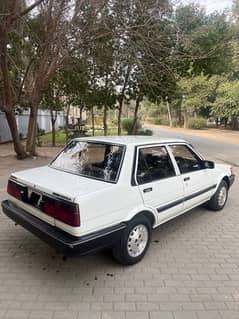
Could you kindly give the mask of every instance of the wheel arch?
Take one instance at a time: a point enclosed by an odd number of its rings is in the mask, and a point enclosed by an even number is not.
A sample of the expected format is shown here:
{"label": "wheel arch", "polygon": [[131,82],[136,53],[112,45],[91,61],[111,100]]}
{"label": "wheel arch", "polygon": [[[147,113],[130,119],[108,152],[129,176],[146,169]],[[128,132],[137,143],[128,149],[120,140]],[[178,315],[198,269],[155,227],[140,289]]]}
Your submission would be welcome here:
{"label": "wheel arch", "polygon": [[152,211],[145,209],[147,210],[143,210],[139,212],[133,216],[132,217],[130,220],[132,220],[140,216],[144,216],[148,219],[149,219],[150,222],[152,226],[152,229],[156,223],[156,217]]}
{"label": "wheel arch", "polygon": [[222,179],[223,182],[224,180],[227,184],[229,190],[230,187],[230,181],[228,176],[224,176]]}
{"label": "wheel arch", "polygon": [[225,181],[228,187],[228,189],[230,188],[230,184],[229,177],[227,175],[223,174],[222,174],[218,180],[217,183],[216,188],[214,193],[217,193],[215,192],[219,189],[218,188],[222,181]]}

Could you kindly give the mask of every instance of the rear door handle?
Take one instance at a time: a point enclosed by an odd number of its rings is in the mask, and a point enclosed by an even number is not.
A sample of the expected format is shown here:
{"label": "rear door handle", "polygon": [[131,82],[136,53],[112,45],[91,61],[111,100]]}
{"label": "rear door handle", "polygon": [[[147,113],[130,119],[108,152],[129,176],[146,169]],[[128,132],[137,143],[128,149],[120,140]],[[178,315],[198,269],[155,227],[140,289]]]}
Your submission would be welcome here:
{"label": "rear door handle", "polygon": [[185,177],[184,180],[185,182],[190,180],[190,177]]}
{"label": "rear door handle", "polygon": [[145,193],[147,193],[152,191],[153,190],[151,186],[150,188],[147,188],[142,191]]}

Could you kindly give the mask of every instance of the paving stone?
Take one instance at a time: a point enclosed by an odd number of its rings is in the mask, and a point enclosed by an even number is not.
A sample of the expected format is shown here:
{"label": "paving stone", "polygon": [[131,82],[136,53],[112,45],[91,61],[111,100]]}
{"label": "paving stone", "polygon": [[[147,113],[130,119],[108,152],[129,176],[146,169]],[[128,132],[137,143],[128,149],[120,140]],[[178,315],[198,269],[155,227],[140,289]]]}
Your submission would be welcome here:
{"label": "paving stone", "polygon": [[29,319],[52,319],[53,315],[53,311],[36,310],[35,310],[30,312]]}
{"label": "paving stone", "polygon": [[197,319],[197,317],[196,312],[188,311],[177,311],[179,312],[174,312],[173,315],[174,315],[174,319]]}
{"label": "paving stone", "polygon": [[[202,208],[197,208],[159,227],[152,235],[152,244],[147,255],[142,262],[131,267],[126,267],[116,264],[108,254],[103,253],[82,257],[64,258],[53,249],[21,227],[15,227],[13,222],[3,215],[0,207],[0,319],[86,319],[134,319],[239,319],[239,200],[238,196],[239,184],[238,178],[231,190],[230,199],[224,210],[219,214],[215,214]],[[8,177],[11,172],[27,168],[44,165],[49,162],[49,158],[41,158],[34,160],[18,161],[12,156],[3,159],[0,153],[0,200],[4,199],[6,195],[5,188]],[[235,168],[235,172],[239,177],[239,168]]]}
{"label": "paving stone", "polygon": [[167,312],[161,311],[163,312],[150,312],[150,319],[174,319],[173,314],[172,312]]}

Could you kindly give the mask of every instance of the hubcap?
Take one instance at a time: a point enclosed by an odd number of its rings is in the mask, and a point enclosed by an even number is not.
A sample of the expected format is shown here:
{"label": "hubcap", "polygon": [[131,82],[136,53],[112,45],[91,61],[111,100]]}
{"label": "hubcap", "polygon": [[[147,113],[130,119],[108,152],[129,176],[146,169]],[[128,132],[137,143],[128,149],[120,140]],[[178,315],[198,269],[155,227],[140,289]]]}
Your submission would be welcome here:
{"label": "hubcap", "polygon": [[219,194],[218,201],[219,206],[223,206],[225,204],[227,196],[227,190],[225,186],[223,186],[220,190]]}
{"label": "hubcap", "polygon": [[149,236],[147,227],[145,225],[141,224],[136,226],[131,230],[131,231],[128,238],[127,247],[128,252],[129,256],[133,257],[137,257],[141,255],[145,249],[146,248]]}

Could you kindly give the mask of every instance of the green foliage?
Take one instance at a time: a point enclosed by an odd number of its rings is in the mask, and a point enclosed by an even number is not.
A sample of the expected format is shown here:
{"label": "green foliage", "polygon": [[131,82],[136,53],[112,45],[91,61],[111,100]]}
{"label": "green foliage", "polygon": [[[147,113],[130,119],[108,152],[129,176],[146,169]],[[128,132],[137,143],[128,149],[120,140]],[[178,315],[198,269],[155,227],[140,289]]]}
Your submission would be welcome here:
{"label": "green foliage", "polygon": [[207,120],[203,118],[199,117],[195,118],[189,118],[188,123],[188,127],[192,129],[202,129],[207,127]]}
{"label": "green foliage", "polygon": [[[133,129],[134,119],[130,118],[123,118],[122,121],[122,126],[123,130],[125,130],[129,136],[130,134],[131,136]],[[136,127],[136,131],[140,130],[142,126],[140,121],[138,120],[137,119]]]}
{"label": "green foliage", "polygon": [[160,118],[154,118],[153,120],[153,124],[158,125],[163,125],[168,126],[169,124],[169,120],[167,118],[163,117],[158,117]]}
{"label": "green foliage", "polygon": [[146,136],[152,136],[153,135],[153,131],[149,129],[141,129],[137,131],[137,135]]}
{"label": "green foliage", "polygon": [[233,52],[230,40],[232,37],[232,30],[225,14],[213,13],[208,15],[201,7],[194,3],[184,6],[179,6],[176,11],[175,16],[175,22],[177,31],[180,36],[180,40],[176,40],[178,51],[181,58],[174,61],[179,75],[185,77],[199,75],[203,72],[206,75],[221,74],[228,72],[232,69],[231,61]]}
{"label": "green foliage", "polygon": [[215,92],[218,82],[217,78],[213,77],[209,78],[208,76],[201,75],[190,78],[181,78],[178,84],[180,90],[182,95],[182,108],[187,110],[189,112],[194,112],[199,113],[201,110],[211,106],[213,95]]}
{"label": "green foliage", "polygon": [[172,121],[172,126],[174,127],[178,127],[179,126],[177,121],[178,120],[174,119]]}
{"label": "green foliage", "polygon": [[239,115],[239,82],[237,81],[228,81],[220,83],[220,84],[217,90],[217,96],[214,104],[211,110],[211,115],[218,117],[227,117],[225,118],[238,117]]}
{"label": "green foliage", "polygon": [[162,125],[162,118],[153,118],[152,120],[153,124],[158,125]]}

